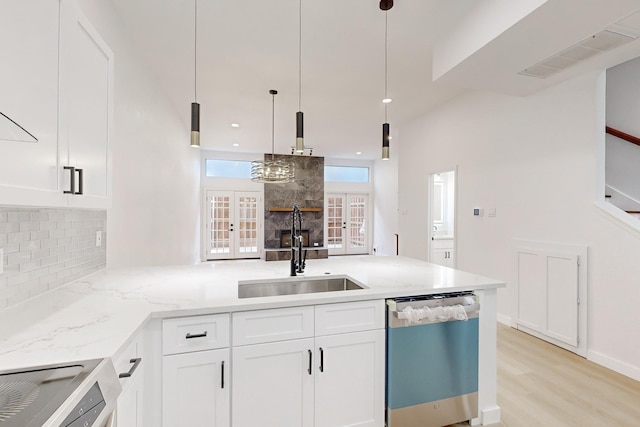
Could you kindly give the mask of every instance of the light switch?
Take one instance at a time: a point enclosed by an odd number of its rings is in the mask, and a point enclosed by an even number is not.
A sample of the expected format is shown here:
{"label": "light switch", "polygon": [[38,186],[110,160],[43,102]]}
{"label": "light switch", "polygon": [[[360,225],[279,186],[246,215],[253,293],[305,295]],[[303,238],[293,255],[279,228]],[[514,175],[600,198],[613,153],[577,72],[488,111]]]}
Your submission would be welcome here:
{"label": "light switch", "polygon": [[482,216],[483,214],[483,209],[481,208],[474,208],[473,211],[473,215],[476,216]]}
{"label": "light switch", "polygon": [[102,230],[101,232],[100,230],[96,232],[96,247],[98,247],[102,245]]}

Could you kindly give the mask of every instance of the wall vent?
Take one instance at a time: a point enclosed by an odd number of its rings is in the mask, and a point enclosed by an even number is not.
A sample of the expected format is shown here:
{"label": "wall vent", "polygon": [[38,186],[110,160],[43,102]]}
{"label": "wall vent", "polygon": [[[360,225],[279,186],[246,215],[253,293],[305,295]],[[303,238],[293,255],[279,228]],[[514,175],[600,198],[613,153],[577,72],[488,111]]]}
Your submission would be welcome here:
{"label": "wall vent", "polygon": [[616,26],[615,30],[611,28],[606,29],[556,54],[526,68],[518,73],[522,75],[539,78],[546,78],[578,63],[598,54],[614,49],[637,39],[638,35],[630,31],[623,31],[620,26]]}

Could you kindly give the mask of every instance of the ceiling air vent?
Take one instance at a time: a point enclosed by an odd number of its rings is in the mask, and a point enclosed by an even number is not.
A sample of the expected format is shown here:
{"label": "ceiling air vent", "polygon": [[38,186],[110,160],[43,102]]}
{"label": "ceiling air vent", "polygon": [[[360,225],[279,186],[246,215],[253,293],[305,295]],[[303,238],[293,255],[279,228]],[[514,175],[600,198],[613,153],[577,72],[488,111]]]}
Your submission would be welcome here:
{"label": "ceiling air vent", "polygon": [[518,73],[522,75],[539,78],[546,78],[582,61],[600,53],[614,49],[620,46],[633,41],[638,37],[635,35],[629,35],[619,32],[606,29],[554,55],[523,70]]}

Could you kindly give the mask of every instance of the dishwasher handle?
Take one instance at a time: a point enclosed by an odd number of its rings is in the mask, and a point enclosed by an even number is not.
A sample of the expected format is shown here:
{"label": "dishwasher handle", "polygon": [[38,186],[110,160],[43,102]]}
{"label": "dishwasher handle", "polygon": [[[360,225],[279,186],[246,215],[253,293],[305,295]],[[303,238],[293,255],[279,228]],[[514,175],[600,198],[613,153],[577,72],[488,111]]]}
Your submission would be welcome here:
{"label": "dishwasher handle", "polygon": [[[468,316],[478,313],[480,309],[480,303],[471,304],[462,306]],[[393,311],[393,316],[400,320],[410,320],[406,313],[399,311]],[[448,318],[443,320],[437,319],[433,321],[430,321],[430,323],[437,323],[458,320],[454,318]],[[433,312],[437,307],[429,309]],[[425,310],[420,308],[415,310]],[[426,315],[421,318],[423,319],[426,318]],[[452,306],[444,306],[447,307],[454,307]]]}

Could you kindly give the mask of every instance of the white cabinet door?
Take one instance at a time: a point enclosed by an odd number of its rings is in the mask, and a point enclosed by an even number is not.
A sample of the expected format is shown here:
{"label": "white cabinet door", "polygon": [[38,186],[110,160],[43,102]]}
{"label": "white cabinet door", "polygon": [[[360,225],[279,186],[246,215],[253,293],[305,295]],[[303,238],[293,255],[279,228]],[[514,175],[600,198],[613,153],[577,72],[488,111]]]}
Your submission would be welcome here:
{"label": "white cabinet door", "polygon": [[218,349],[173,355],[163,356],[163,384],[162,423],[163,427],[223,427],[230,426],[229,410],[230,406],[229,399],[230,393],[228,369],[229,349]]}
{"label": "white cabinet door", "polygon": [[118,426],[135,427],[143,427],[143,384],[144,368],[141,364],[138,369],[127,384],[123,384],[123,391],[118,398],[118,403],[116,413]]}
{"label": "white cabinet door", "polygon": [[304,339],[243,346],[233,348],[233,378],[232,415],[234,427],[255,427],[260,426],[299,427],[314,426],[314,404],[313,356],[314,339]]}
{"label": "white cabinet door", "polygon": [[315,427],[357,426],[384,427],[385,335],[384,329],[368,331],[316,337],[316,359],[314,364],[315,374]]}
{"label": "white cabinet door", "polygon": [[69,205],[85,207],[108,207],[108,199],[110,191],[110,176],[109,141],[111,134],[113,77],[113,54],[109,48],[79,9],[75,0],[60,0],[60,84],[59,107],[59,129],[60,161],[61,165],[76,168],[74,189],[70,188],[72,171],[60,168],[62,189],[76,193],[69,200]]}
{"label": "white cabinet door", "polygon": [[3,204],[60,206],[65,202],[58,192],[57,136],[58,128],[58,46],[59,0],[1,0],[0,5],[0,51],[2,55],[2,66],[0,70],[0,112],[12,119],[36,138],[38,142],[23,142],[33,139],[4,117],[0,115],[0,198]]}

